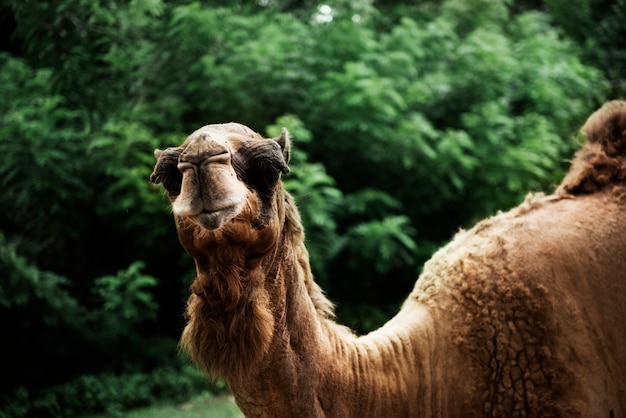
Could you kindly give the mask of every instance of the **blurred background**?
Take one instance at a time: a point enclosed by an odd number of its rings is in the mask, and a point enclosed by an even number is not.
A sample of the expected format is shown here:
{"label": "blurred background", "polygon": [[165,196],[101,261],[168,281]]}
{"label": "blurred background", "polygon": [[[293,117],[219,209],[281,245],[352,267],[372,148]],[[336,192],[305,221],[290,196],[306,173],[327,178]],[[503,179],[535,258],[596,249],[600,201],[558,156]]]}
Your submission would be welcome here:
{"label": "blurred background", "polygon": [[194,264],[179,245],[166,195],[147,181],[154,162],[153,149],[179,145],[188,133],[205,124],[238,121],[269,137],[287,126],[295,140],[291,174],[283,180],[298,203],[303,217],[314,274],[338,308],[339,320],[362,334],[378,327],[394,313],[413,286],[423,263],[461,227],[518,203],[528,191],[550,191],[560,179],[578,143],[577,130],[592,111],[608,98],[624,98],[626,90],[626,1],[582,0],[311,1],[307,0],[206,1],[126,0],[0,0],[0,330],[0,417],[84,416],[96,413],[124,416],[129,409],[156,404],[184,402],[202,393],[223,393],[224,383],[205,381],[177,351],[177,341],[184,324],[182,315]]}

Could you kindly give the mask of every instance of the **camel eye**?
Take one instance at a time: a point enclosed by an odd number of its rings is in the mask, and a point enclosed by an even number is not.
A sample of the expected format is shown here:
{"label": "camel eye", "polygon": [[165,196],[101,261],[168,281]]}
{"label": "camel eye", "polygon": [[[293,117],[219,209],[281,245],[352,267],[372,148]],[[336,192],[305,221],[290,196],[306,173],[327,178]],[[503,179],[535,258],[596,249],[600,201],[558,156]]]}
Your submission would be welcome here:
{"label": "camel eye", "polygon": [[270,198],[277,183],[281,173],[288,173],[288,168],[284,160],[281,149],[275,141],[263,140],[262,141],[246,143],[233,156],[233,166],[238,177],[249,187],[257,191],[262,198]]}

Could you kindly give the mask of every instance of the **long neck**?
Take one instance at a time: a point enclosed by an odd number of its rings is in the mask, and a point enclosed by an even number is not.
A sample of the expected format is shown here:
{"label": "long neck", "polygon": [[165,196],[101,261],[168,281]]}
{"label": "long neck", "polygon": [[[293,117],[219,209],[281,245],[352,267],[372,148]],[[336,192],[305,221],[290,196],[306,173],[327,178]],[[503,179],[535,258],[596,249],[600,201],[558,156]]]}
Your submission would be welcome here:
{"label": "long neck", "polygon": [[439,355],[434,350],[434,327],[428,310],[415,302],[407,302],[402,312],[381,329],[358,339],[349,329],[334,322],[325,309],[323,296],[312,280],[308,265],[308,256],[301,243],[288,242],[282,254],[281,267],[276,281],[265,285],[279,287],[268,292],[278,298],[270,301],[271,306],[281,308],[274,311],[274,331],[271,343],[265,356],[243,379],[229,378],[229,384],[242,411],[248,416],[290,417],[432,416],[435,411],[445,411],[448,407],[431,384],[432,362],[438,360]]}
{"label": "long neck", "polygon": [[443,354],[436,349],[433,321],[426,308],[413,301],[408,300],[399,314],[381,329],[358,339],[349,329],[333,322],[330,304],[313,280],[297,212],[288,208],[281,233],[266,250],[265,257],[251,259],[247,247],[223,240],[206,252],[206,258],[195,257],[199,274],[193,286],[188,308],[189,321],[181,340],[181,345],[207,374],[226,378],[242,411],[248,416],[287,417],[359,416],[431,416],[437,411],[444,410],[450,399],[439,396],[439,390],[431,385],[432,380],[447,380],[432,375],[433,363],[439,361]]}
{"label": "long neck", "polygon": [[445,387],[435,387],[433,383],[449,381],[448,377],[432,375],[442,371],[433,364],[442,361],[443,353],[435,352],[433,323],[423,307],[416,305],[407,308],[382,329],[358,338],[349,330],[327,319],[308,313],[301,312],[302,306],[288,306],[286,313],[286,327],[280,337],[275,339],[268,355],[254,373],[245,381],[230,383],[238,403],[247,416],[287,417],[300,416],[312,417],[419,416],[429,417],[439,414],[444,417],[454,401],[444,391]]}

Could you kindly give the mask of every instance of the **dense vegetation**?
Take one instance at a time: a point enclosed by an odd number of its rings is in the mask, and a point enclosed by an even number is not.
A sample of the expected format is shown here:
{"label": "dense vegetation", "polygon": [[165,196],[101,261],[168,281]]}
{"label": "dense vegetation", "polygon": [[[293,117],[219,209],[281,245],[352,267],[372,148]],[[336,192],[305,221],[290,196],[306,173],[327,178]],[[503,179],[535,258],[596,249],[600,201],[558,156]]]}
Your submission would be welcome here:
{"label": "dense vegetation", "polygon": [[311,1],[61,0],[0,0],[0,319],[3,335],[0,416],[51,415],[60,416],[101,409],[112,411],[160,399],[183,397],[198,387],[198,379],[175,354],[193,263],[178,244],[166,197],[147,181],[153,165],[152,149],[180,144],[186,134],[204,124],[237,120],[266,135],[276,135],[282,126],[289,128],[296,142],[291,174],[283,180],[300,205],[315,274],[338,306],[341,321],[365,333],[388,319],[411,288],[424,261],[460,227],[518,202],[528,190],[550,190],[575,147],[576,130],[589,112],[606,99],[626,94],[626,51],[621,44],[626,32],[626,1],[582,0],[483,0],[405,1],[339,0],[323,4]]}

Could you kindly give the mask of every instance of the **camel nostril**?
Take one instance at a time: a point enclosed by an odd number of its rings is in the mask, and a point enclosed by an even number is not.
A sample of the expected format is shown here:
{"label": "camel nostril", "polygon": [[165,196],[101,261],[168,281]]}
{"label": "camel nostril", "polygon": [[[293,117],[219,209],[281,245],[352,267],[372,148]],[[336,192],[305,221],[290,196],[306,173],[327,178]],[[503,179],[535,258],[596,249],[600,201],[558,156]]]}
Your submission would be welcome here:
{"label": "camel nostril", "polygon": [[179,170],[179,171],[183,172],[186,170],[195,168],[198,165],[194,162],[184,161],[180,161],[177,166],[177,167]]}

